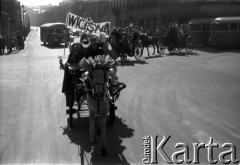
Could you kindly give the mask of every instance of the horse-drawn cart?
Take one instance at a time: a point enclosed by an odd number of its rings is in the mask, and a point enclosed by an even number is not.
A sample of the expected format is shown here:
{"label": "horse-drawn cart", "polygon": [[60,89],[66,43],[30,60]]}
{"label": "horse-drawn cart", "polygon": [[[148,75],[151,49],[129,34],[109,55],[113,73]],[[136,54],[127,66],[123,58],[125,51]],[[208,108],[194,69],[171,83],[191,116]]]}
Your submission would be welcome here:
{"label": "horse-drawn cart", "polygon": [[[69,115],[68,122],[69,127],[73,128],[73,115],[76,113],[80,114],[79,112],[88,110],[87,94],[92,93],[90,92],[94,91],[94,87],[90,81],[90,80],[86,73],[83,73],[80,68],[77,68],[73,66],[68,66],[69,72],[71,74],[72,80],[70,84],[69,85],[68,92],[66,92],[66,101],[69,109],[67,109],[65,113]],[[120,95],[121,90],[125,88],[127,86],[123,83],[117,81],[113,83],[108,83],[108,90],[110,95],[109,100],[109,112],[108,116],[110,125],[113,125],[115,120],[115,111],[118,107],[114,104]]]}

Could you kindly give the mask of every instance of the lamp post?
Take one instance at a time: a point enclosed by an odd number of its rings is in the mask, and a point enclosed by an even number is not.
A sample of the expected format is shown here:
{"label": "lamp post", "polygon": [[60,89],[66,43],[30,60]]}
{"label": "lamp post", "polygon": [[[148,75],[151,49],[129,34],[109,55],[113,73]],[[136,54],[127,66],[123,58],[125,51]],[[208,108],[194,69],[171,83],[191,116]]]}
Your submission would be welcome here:
{"label": "lamp post", "polygon": [[25,25],[24,14],[24,5],[22,5],[22,21],[23,19],[22,24],[22,31],[26,30],[25,29]]}
{"label": "lamp post", "polygon": [[23,23],[22,28],[23,26],[22,30],[22,34],[24,38],[25,41],[25,16],[24,5],[22,5],[22,13],[23,19]]}

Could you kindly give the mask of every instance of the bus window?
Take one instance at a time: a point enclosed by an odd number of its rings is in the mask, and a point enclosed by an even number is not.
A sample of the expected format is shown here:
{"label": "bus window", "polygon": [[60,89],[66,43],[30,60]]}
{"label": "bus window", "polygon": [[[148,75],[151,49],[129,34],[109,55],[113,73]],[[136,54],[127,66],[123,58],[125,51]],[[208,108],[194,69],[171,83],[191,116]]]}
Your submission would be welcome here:
{"label": "bus window", "polygon": [[209,31],[209,24],[203,24],[203,29],[201,30],[205,31]]}
{"label": "bus window", "polygon": [[212,31],[228,31],[228,24],[224,23],[220,23],[222,24],[212,24],[210,28]]}
{"label": "bus window", "polygon": [[224,23],[222,24],[220,24],[220,29],[218,30],[223,31],[228,31],[228,24]]}
{"label": "bus window", "polygon": [[230,23],[230,31],[234,31],[237,30],[237,23]]}
{"label": "bus window", "polygon": [[210,24],[210,31],[214,31],[216,29],[216,25],[214,24]]}
{"label": "bus window", "polygon": [[201,31],[201,25],[199,24],[195,24],[191,25],[191,31]]}
{"label": "bus window", "polygon": [[56,28],[55,31],[56,33],[60,33],[60,29],[58,28]]}

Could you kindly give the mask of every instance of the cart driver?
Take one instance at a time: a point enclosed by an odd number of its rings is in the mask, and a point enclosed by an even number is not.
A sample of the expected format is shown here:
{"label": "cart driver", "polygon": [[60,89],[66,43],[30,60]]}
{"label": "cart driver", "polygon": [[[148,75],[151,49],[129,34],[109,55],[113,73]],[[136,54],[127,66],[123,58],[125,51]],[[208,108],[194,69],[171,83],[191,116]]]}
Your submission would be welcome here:
{"label": "cart driver", "polygon": [[74,85],[70,82],[72,82],[72,76],[70,72],[70,70],[74,71],[78,71],[81,72],[78,74],[82,74],[83,73],[80,69],[79,63],[84,56],[83,55],[83,49],[82,45],[78,43],[74,43],[72,46],[71,50],[66,63],[64,65],[61,58],[59,62],[60,64],[60,69],[63,69],[64,71],[64,75],[62,89],[62,94],[63,92],[66,96],[66,106],[69,106],[68,99],[67,97],[70,96],[72,96],[74,91]]}

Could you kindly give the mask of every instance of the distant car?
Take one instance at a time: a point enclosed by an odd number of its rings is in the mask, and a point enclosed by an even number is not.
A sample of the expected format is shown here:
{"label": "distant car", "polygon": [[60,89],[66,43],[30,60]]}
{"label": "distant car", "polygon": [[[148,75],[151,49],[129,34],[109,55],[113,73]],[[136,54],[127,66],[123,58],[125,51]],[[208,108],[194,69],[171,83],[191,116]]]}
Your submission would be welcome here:
{"label": "distant car", "polygon": [[72,29],[71,31],[70,29],[70,35],[73,36],[79,37],[80,35],[80,31]]}

